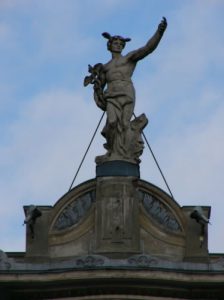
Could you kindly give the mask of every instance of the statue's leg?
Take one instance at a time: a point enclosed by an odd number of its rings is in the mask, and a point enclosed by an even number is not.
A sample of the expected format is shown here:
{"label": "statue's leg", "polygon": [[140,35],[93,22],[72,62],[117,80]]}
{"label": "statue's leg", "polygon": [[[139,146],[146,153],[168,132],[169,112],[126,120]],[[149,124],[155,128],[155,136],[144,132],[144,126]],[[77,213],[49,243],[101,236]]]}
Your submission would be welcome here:
{"label": "statue's leg", "polygon": [[130,125],[130,121],[132,117],[134,110],[134,105],[133,103],[129,103],[125,105],[123,109],[123,113],[122,117],[124,129],[128,129]]}
{"label": "statue's leg", "polygon": [[114,106],[111,102],[110,103],[108,100],[106,109],[107,115],[107,120],[109,127],[114,128],[116,126],[117,120],[116,110]]}
{"label": "statue's leg", "polygon": [[109,155],[113,152],[114,146],[114,141],[117,130],[117,125],[118,121],[116,111],[116,109],[113,104],[109,101],[107,101],[106,111],[107,115],[106,130],[106,134],[105,136],[107,143],[104,145],[107,150]]}
{"label": "statue's leg", "polygon": [[127,103],[123,106],[122,117],[122,146],[124,154],[124,156],[129,158],[129,151],[131,139],[130,132],[130,121],[133,114],[133,111],[134,107],[133,103],[130,103],[130,98],[127,97],[127,101],[124,101]]}

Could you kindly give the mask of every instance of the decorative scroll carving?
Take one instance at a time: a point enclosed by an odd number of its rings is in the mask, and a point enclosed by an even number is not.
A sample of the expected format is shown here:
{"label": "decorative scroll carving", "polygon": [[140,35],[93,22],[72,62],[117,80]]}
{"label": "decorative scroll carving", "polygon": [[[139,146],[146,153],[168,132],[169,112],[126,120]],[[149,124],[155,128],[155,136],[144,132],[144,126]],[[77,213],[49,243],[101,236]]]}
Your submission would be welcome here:
{"label": "decorative scroll carving", "polygon": [[177,219],[176,218],[167,206],[158,199],[155,197],[147,193],[140,191],[143,205],[148,214],[156,221],[167,229],[171,231],[178,232],[182,231],[181,227]]}
{"label": "decorative scroll carving", "polygon": [[77,266],[84,267],[91,267],[100,266],[104,264],[104,260],[101,256],[97,256],[91,255],[93,256],[88,256],[78,259],[77,258],[76,264]]}
{"label": "decorative scroll carving", "polygon": [[128,259],[128,263],[133,266],[142,267],[146,267],[157,264],[157,260],[156,259],[151,257],[152,256],[144,255],[136,255],[134,256],[133,256]]}
{"label": "decorative scroll carving", "polygon": [[71,203],[67,206],[64,209],[59,216],[54,225],[53,229],[56,230],[62,230],[72,226],[79,223],[79,222],[89,210],[92,204],[95,200],[95,190],[93,190],[83,195],[76,199]]}

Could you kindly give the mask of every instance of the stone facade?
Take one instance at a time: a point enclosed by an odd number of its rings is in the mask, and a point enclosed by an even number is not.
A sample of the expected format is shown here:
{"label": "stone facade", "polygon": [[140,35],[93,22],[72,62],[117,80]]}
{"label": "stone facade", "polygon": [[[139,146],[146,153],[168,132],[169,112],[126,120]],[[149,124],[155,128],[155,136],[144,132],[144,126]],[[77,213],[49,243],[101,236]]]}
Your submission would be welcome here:
{"label": "stone facade", "polygon": [[[42,214],[36,221],[34,228],[35,236],[33,239],[27,226],[26,258],[40,257],[48,259],[71,257],[82,255],[94,254],[123,257],[125,253],[129,256],[142,253],[173,261],[190,261],[198,258],[202,262],[208,262],[207,235],[207,223],[202,245],[200,239],[201,225],[189,216],[195,206],[181,207],[168,195],[156,186],[134,177],[124,177],[120,176],[112,177],[108,176],[96,178],[81,185],[62,197],[53,207],[43,206],[38,207]],[[202,207],[204,214],[209,217],[211,207]]]}
{"label": "stone facade", "polygon": [[[216,256],[208,253],[207,223],[203,224],[191,217],[194,206],[180,207],[176,201],[161,189],[149,183],[139,179],[139,176],[121,176],[120,171],[118,176],[99,176],[76,187],[66,194],[52,206],[37,206],[40,215],[33,224],[33,236],[28,223],[26,233],[26,253],[7,253],[1,252],[0,261],[0,291],[2,300],[21,299],[88,299],[134,299],[138,300],[167,299],[224,299],[224,255]],[[210,207],[201,207],[203,215],[209,219]],[[24,207],[26,218],[29,211],[28,207]]]}

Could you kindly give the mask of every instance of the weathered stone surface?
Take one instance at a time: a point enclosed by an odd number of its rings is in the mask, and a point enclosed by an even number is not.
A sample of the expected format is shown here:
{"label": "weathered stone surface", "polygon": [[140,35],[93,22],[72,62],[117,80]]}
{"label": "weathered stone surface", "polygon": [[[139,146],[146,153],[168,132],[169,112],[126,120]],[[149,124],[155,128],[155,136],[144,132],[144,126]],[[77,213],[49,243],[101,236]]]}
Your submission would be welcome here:
{"label": "weathered stone surface", "polygon": [[[182,208],[168,195],[163,191],[149,183],[130,176],[106,176],[89,181],[75,188],[65,195],[52,207],[37,206],[43,215],[35,222],[35,237],[31,238],[27,232],[27,240],[26,257],[30,259],[65,259],[73,257],[100,254],[109,257],[123,258],[137,254],[174,262],[190,261],[207,262],[208,258],[207,235],[207,226],[205,230],[204,243],[200,245],[201,225],[189,216],[195,207]],[[204,209],[204,213],[208,218],[208,209]],[[66,214],[70,209],[71,215]]]}
{"label": "weathered stone surface", "polygon": [[107,268],[112,269],[117,269],[119,268],[129,270],[138,269],[159,270],[163,269],[172,271],[173,270],[197,272],[199,273],[205,272],[224,273],[224,259],[221,255],[216,261],[207,263],[208,262],[172,261],[168,259],[160,258],[152,255],[142,254],[132,255],[126,258],[116,258],[118,257],[111,258],[102,255],[90,254],[64,258],[55,260],[49,259],[41,260],[33,259],[32,261],[25,258],[22,260],[17,261],[16,258],[7,258],[7,262],[11,266],[0,264],[0,273],[15,272],[21,271],[29,273],[32,272],[34,273],[42,271],[54,272],[57,270],[70,270],[74,269],[78,270],[87,269],[103,269]]}
{"label": "weathered stone surface", "polygon": [[12,266],[12,264],[6,253],[4,251],[0,250],[0,270],[9,270]]}

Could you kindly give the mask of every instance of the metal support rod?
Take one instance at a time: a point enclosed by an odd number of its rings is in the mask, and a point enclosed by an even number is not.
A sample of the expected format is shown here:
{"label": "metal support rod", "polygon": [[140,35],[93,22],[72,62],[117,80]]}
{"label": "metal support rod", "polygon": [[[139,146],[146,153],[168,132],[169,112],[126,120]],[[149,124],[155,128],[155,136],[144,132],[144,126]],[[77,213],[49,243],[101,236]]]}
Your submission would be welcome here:
{"label": "metal support rod", "polygon": [[84,161],[87,154],[94,139],[100,125],[105,113],[105,111],[104,111],[101,117],[95,130],[90,142],[84,155],[79,166],[75,175],[68,191],[69,192],[71,190],[75,180],[77,176]]}
{"label": "metal support rod", "polygon": [[[170,188],[161,169],[157,160],[152,150],[151,146],[150,146],[148,141],[143,131],[142,134],[147,145],[149,149],[156,164],[162,177],[169,192],[172,198],[175,200]],[[134,112],[133,114],[136,119],[136,116]]]}
{"label": "metal support rod", "polygon": [[174,199],[174,197],[168,184],[162,171],[154,154],[151,147],[150,146],[144,133],[143,131],[142,134],[149,149],[158,168],[161,175],[170,194],[173,199]]}

